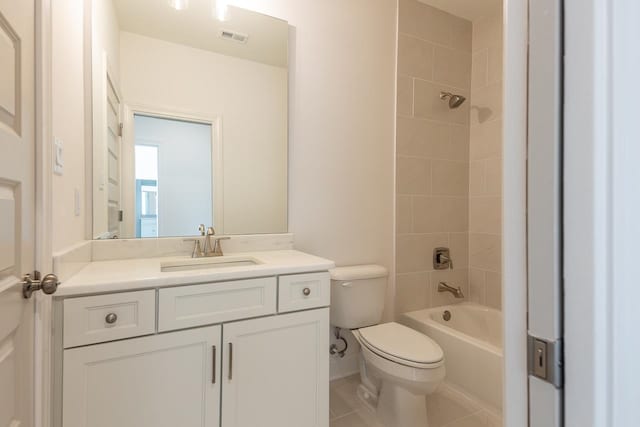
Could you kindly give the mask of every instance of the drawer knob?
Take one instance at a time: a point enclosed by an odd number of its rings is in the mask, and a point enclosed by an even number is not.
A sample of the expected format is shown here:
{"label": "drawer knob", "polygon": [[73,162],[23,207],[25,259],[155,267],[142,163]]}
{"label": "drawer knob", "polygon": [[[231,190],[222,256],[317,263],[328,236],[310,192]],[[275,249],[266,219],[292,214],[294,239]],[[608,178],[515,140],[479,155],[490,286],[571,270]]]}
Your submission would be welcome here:
{"label": "drawer knob", "polygon": [[117,320],[118,316],[114,313],[110,313],[106,315],[105,320],[107,324],[114,324]]}
{"label": "drawer knob", "polygon": [[305,296],[309,296],[311,293],[311,289],[307,287],[303,289],[303,293]]}

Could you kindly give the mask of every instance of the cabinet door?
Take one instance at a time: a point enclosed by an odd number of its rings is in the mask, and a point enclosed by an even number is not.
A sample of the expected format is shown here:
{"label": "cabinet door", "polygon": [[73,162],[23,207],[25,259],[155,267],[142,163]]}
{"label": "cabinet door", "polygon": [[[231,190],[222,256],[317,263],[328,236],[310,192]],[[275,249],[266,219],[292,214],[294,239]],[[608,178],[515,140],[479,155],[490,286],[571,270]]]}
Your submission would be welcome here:
{"label": "cabinet door", "polygon": [[222,405],[222,427],[329,427],[329,309],[319,309],[290,314],[230,323],[223,326],[223,347],[225,354]]}
{"label": "cabinet door", "polygon": [[64,350],[63,399],[63,427],[219,427],[221,357],[220,353],[221,326],[210,327]]}

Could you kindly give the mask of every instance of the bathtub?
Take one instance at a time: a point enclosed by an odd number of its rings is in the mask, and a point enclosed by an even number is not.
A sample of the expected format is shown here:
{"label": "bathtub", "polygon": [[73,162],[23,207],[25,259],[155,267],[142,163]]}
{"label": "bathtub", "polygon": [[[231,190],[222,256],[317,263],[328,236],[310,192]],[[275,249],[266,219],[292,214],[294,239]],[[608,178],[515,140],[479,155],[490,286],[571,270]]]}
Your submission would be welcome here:
{"label": "bathtub", "polygon": [[[456,305],[444,306],[404,313],[397,319],[400,323],[419,331],[435,340],[443,348],[446,370],[446,381],[485,403],[501,411],[502,406],[503,347],[502,342],[502,312],[470,302]],[[446,310],[451,314],[449,321],[443,319]]]}

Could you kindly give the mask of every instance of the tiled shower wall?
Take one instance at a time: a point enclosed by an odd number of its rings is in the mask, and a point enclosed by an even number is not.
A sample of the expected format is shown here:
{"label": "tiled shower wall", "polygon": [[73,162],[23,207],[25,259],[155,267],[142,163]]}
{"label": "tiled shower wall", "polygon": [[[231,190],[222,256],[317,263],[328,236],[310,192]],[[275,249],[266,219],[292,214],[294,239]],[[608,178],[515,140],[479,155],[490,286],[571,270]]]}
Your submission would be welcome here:
{"label": "tiled shower wall", "polygon": [[502,193],[502,22],[502,9],[496,9],[485,16],[473,22],[473,44],[471,94],[470,129],[469,219],[469,270],[470,300],[501,309],[501,281]]}
{"label": "tiled shower wall", "polygon": [[[438,282],[443,281],[462,288],[467,299],[499,308],[501,296],[501,231],[502,175],[501,100],[502,39],[501,10],[495,10],[473,23],[414,0],[400,0],[399,16],[396,160],[396,313],[457,302],[450,294],[436,292]],[[433,271],[432,252],[438,245],[451,248],[454,270]],[[451,110],[438,96],[442,90],[464,95],[468,99],[459,109]]]}
{"label": "tiled shower wall", "polygon": [[[454,302],[451,294],[436,293],[437,282],[444,281],[461,288],[468,295],[469,159],[469,101],[456,110],[449,109],[447,103],[438,98],[442,90],[470,97],[472,36],[472,26],[470,22],[413,0],[401,0],[399,12],[397,123],[396,220],[396,313]],[[454,270],[433,271],[432,252],[438,246],[451,247]]]}

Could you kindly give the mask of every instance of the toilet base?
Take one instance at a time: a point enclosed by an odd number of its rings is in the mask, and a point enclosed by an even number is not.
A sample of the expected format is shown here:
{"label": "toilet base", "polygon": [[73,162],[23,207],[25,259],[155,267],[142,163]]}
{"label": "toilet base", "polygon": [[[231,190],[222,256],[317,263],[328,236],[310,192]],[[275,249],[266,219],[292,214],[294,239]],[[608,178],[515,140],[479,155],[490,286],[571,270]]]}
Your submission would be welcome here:
{"label": "toilet base", "polygon": [[375,413],[378,403],[378,398],[377,391],[375,392],[369,389],[364,385],[360,384],[357,389],[356,393],[361,402],[371,410]]}
{"label": "toilet base", "polygon": [[377,413],[378,417],[385,427],[428,427],[427,411],[426,406],[426,396],[414,394],[404,388],[384,380],[378,398]]}

